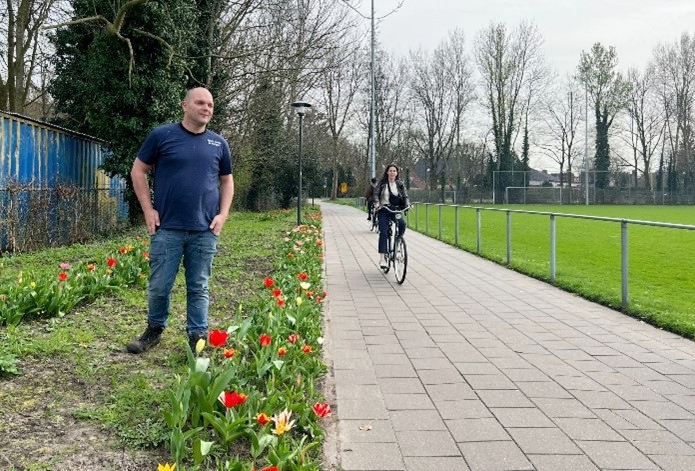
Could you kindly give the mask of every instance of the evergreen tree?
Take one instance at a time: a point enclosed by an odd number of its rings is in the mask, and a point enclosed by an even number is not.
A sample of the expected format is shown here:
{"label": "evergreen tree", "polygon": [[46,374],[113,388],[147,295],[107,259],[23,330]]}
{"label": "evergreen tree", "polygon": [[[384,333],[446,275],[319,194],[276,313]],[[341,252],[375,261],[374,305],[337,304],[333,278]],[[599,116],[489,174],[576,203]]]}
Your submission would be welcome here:
{"label": "evergreen tree", "polygon": [[610,125],[609,117],[604,105],[602,111],[599,111],[600,107],[598,103],[595,108],[596,130],[595,144],[596,148],[594,163],[594,167],[596,171],[596,185],[599,189],[608,187],[610,162],[610,146],[608,136]]}
{"label": "evergreen tree", "polygon": [[250,151],[240,166],[240,173],[249,177],[243,177],[247,189],[244,206],[248,210],[262,210],[266,206],[274,192],[289,196],[280,198],[283,207],[289,207],[289,200],[297,193],[298,171],[298,165],[293,163],[288,157],[288,146],[286,141],[281,112],[281,106],[282,95],[278,87],[272,83],[268,77],[263,77],[251,97],[249,105],[250,133]]}
{"label": "evergreen tree", "polygon": [[221,30],[222,9],[224,9],[227,2],[223,0],[195,0],[197,33],[188,33],[191,39],[190,52],[191,59],[190,72],[187,88],[203,86],[209,89],[215,99],[215,113],[211,124],[214,128],[216,123],[226,122],[229,112],[229,98],[221,92],[230,79],[229,71],[223,65],[223,60],[220,56],[224,34]]}
{"label": "evergreen tree", "polygon": [[[124,177],[131,190],[130,169],[141,143],[151,128],[169,121],[179,120],[181,116],[181,102],[187,85],[186,64],[180,57],[187,55],[190,44],[188,26],[195,23],[196,13],[188,0],[171,0],[165,5],[154,1],[134,6],[128,13],[119,30],[115,31],[98,20],[83,21],[98,14],[106,18],[113,14],[112,2],[105,0],[71,0],[74,22],[57,30],[51,38],[56,50],[53,59],[57,75],[48,88],[55,99],[58,124],[105,140],[108,153],[102,166],[107,175]],[[128,191],[131,218],[139,214],[140,209],[133,192]]]}
{"label": "evergreen tree", "polygon": [[579,80],[583,83],[593,100],[596,125],[595,169],[597,173],[595,179],[596,188],[605,188],[609,185],[610,150],[608,134],[614,118],[628,103],[631,85],[623,78],[622,74],[616,71],[618,61],[616,50],[612,47],[606,48],[600,43],[595,43],[590,53],[582,52],[578,69]]}
{"label": "evergreen tree", "polygon": [[530,145],[529,138],[528,125],[524,126],[524,131],[522,147],[522,156],[521,160],[522,168],[525,172],[530,170],[529,161],[529,153]]}

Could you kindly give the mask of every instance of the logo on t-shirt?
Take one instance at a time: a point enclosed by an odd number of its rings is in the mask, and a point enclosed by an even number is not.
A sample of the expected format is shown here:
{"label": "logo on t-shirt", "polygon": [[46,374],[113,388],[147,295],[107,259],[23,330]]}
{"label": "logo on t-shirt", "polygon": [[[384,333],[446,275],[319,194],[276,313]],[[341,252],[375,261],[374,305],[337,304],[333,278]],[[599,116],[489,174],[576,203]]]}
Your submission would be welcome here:
{"label": "logo on t-shirt", "polygon": [[211,139],[207,139],[208,144],[217,147],[219,147],[223,144],[219,141]]}

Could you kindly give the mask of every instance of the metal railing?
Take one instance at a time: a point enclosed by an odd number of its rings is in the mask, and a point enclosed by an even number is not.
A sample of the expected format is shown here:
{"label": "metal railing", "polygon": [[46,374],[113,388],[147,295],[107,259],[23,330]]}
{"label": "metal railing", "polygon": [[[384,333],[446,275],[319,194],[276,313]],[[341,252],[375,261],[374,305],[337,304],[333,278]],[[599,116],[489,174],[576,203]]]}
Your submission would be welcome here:
{"label": "metal railing", "polygon": [[557,239],[556,218],[569,218],[620,223],[621,227],[620,249],[621,273],[621,299],[622,307],[626,308],[629,302],[628,283],[628,271],[629,263],[628,244],[629,226],[633,225],[658,227],[689,230],[695,230],[695,226],[689,225],[594,216],[511,209],[424,203],[414,203],[414,216],[408,215],[408,225],[413,218],[415,222],[414,229],[419,231],[418,223],[420,219],[419,214],[423,206],[425,213],[425,223],[424,234],[430,235],[429,230],[430,208],[437,208],[438,214],[438,220],[437,239],[443,240],[443,208],[454,208],[454,245],[459,248],[460,214],[461,209],[476,210],[476,253],[481,254],[482,238],[482,220],[481,215],[483,211],[506,212],[506,264],[510,265],[512,261],[512,217],[513,213],[547,216],[550,222],[549,240],[550,246],[549,274],[550,282],[555,284],[556,278]]}

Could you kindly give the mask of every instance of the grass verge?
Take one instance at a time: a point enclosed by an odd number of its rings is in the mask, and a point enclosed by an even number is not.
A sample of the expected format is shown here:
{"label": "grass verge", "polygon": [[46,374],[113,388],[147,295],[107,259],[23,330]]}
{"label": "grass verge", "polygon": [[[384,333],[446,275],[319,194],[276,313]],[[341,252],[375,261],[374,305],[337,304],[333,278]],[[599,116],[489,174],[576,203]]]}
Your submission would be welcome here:
{"label": "grass verge", "polygon": [[[621,219],[664,222],[690,225],[695,224],[695,217],[691,207],[638,206],[509,206],[480,211],[480,250],[478,250],[478,225],[476,208],[459,208],[457,235],[455,207],[448,205],[429,205],[429,211],[422,205],[408,215],[410,228],[498,263],[507,265],[507,209],[556,214],[556,271],[554,284],[558,287],[691,339],[695,339],[695,293],[691,288],[695,283],[695,272],[686,268],[695,265],[695,252],[691,249],[695,241],[695,231],[633,224],[628,224],[627,235],[628,277],[628,305],[622,306],[621,263]],[[510,213],[511,255],[509,268],[550,283],[550,215],[544,214]],[[565,217],[561,214],[597,216],[619,219],[613,222]]]}
{"label": "grass verge", "polygon": [[[62,317],[24,322],[17,326],[0,328],[0,342],[5,350],[19,357],[19,375],[0,380],[0,439],[3,445],[0,469],[72,469],[89,470],[156,469],[156,463],[166,461],[169,453],[164,447],[168,434],[161,411],[166,402],[166,391],[173,386],[173,376],[186,370],[185,291],[181,272],[172,295],[172,315],[161,345],[144,355],[134,356],[125,352],[125,344],[143,331],[146,320],[146,295],[143,289],[126,289],[81,306]],[[251,301],[260,288],[258,282],[272,271],[275,249],[294,226],[292,214],[266,214],[232,213],[221,236],[210,285],[211,297],[210,326],[231,324],[240,305]],[[44,251],[40,253],[0,258],[3,281],[14,279],[19,271],[35,271],[54,270],[60,263],[102,258],[143,233],[133,232],[107,241]]]}

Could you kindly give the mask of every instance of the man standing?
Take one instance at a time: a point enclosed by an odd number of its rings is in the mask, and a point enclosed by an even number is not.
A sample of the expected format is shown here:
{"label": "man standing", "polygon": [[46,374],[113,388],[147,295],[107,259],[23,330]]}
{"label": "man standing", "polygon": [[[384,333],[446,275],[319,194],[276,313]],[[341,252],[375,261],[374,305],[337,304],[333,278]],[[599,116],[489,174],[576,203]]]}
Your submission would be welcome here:
{"label": "man standing", "polygon": [[[171,291],[182,259],[185,272],[187,308],[187,334],[192,350],[199,339],[207,339],[209,298],[208,285],[219,235],[228,216],[234,195],[231,154],[226,139],[206,128],[213,114],[214,102],[211,94],[207,89],[199,87],[188,91],[182,103],[183,117],[182,122],[167,124],[154,128],[144,141],[132,166],[131,174],[134,190],[142,209],[151,241],[149,253],[151,271],[148,286],[148,326],[142,335],[127,345],[128,352],[138,354],[146,351],[158,344],[169,317]],[[153,172],[154,201],[150,198],[149,172]]]}

